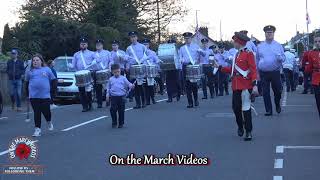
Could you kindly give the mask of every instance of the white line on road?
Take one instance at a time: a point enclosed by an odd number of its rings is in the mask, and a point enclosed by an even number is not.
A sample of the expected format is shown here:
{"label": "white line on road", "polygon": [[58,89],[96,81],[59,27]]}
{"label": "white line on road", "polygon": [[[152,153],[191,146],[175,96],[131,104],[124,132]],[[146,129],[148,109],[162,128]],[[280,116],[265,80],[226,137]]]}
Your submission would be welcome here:
{"label": "white line on road", "polygon": [[282,102],[282,106],[285,107],[287,103],[287,95],[288,95],[287,91],[284,91],[284,96]]}
{"label": "white line on road", "polygon": [[[16,150],[14,149],[8,149],[8,150],[1,152],[0,151],[0,156],[2,156],[9,153],[10,152]],[[36,141],[31,141],[34,143],[38,142],[40,140],[34,140]]]}
{"label": "white line on road", "polygon": [[8,119],[8,117],[0,117],[0,120],[4,119]]}
{"label": "white line on road", "polygon": [[320,146],[285,146],[286,149],[320,149]]}
{"label": "white line on road", "polygon": [[276,149],[276,153],[284,153],[284,146],[277,146]]}
{"label": "white line on road", "polygon": [[61,130],[61,131],[65,131],[63,132],[67,131],[77,128],[90,123],[101,120],[102,119],[109,117],[107,116],[101,116],[101,117],[93,119],[77,125],[75,125],[71,127]]}
{"label": "white line on road", "polygon": [[286,105],[286,107],[311,107],[313,105]]}
{"label": "white line on road", "polygon": [[169,99],[163,99],[156,101],[157,102],[162,102],[167,100]]}
{"label": "white line on road", "polygon": [[282,169],[283,167],[283,159],[275,159],[274,166],[275,169]]}
{"label": "white line on road", "polygon": [[283,177],[281,176],[273,176],[273,180],[283,180]]}

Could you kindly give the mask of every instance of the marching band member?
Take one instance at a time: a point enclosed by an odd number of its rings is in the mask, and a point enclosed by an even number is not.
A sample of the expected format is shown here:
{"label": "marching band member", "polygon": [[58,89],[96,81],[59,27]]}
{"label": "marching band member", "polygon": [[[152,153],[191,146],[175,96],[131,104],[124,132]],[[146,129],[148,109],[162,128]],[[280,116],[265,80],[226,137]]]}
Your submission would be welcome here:
{"label": "marching band member", "polygon": [[233,90],[232,105],[238,127],[238,134],[241,138],[244,134],[244,127],[246,131],[246,135],[244,140],[249,141],[252,139],[252,126],[251,103],[250,94],[253,93],[254,95],[258,94],[257,83],[257,70],[254,55],[251,51],[245,48],[246,43],[250,40],[244,33],[236,32],[232,39],[234,40],[234,45],[239,51],[236,58],[233,62],[232,67],[224,67],[220,66],[221,70],[227,73],[231,73],[232,79],[232,88]]}
{"label": "marching band member", "polygon": [[[149,58],[145,58],[143,62],[142,63],[146,65],[155,65],[157,66],[159,64],[160,60],[155,52],[150,49],[150,41],[149,39],[145,39],[141,42],[146,46],[147,50],[146,51],[146,56]],[[146,105],[150,105],[150,99],[151,99],[153,104],[156,104],[155,97],[155,93],[154,82],[155,82],[154,78],[147,78],[147,81],[145,85],[146,93]]]}
{"label": "marching band member", "polygon": [[285,61],[282,63],[284,75],[285,75],[286,88],[287,92],[294,91],[295,91],[294,78],[294,74],[293,70],[295,61],[296,61],[295,56],[294,54],[290,52],[290,46],[285,46]]}
{"label": "marching band member", "polygon": [[112,41],[112,46],[111,57],[109,65],[110,70],[113,64],[119,64],[120,66],[121,71],[121,75],[124,75],[125,73],[125,67],[127,60],[126,53],[122,50],[119,49],[119,46],[120,42],[116,40]]}
{"label": "marching band member", "polygon": [[276,29],[274,26],[269,25],[263,28],[267,40],[258,45],[257,58],[257,63],[260,76],[262,83],[262,89],[265,107],[266,112],[264,116],[272,116],[272,104],[270,94],[270,83],[274,93],[274,101],[276,108],[276,112],[279,113],[281,112],[281,108],[280,104],[282,87],[280,74],[280,70],[285,59],[284,51],[282,45],[278,43],[278,42],[274,40],[274,33]]}
{"label": "marching band member", "polygon": [[[247,42],[245,47],[250,51],[254,53],[255,57],[257,52],[257,47],[253,41],[251,40]],[[247,30],[244,30],[240,31],[240,32],[246,35],[248,35],[248,31]]]}
{"label": "marching band member", "polygon": [[[219,69],[215,67],[214,66],[213,73],[213,80],[214,88],[215,96],[218,96],[219,94],[219,84],[218,73]],[[213,53],[214,54],[209,56],[213,56],[214,60],[217,53],[218,53],[216,47],[217,46],[212,45],[214,46],[210,46],[210,49],[212,49]]]}
{"label": "marching band member", "polygon": [[[167,103],[171,103],[174,96],[176,93],[176,98],[178,102],[180,99],[182,87],[181,89],[181,75],[182,65],[180,61],[178,59],[175,63],[176,70],[169,70],[165,71],[166,81],[166,85],[168,98]],[[170,44],[176,44],[176,41],[174,40],[168,40],[167,43]]]}
{"label": "marching band member", "polygon": [[206,38],[201,40],[203,46],[202,47],[200,53],[201,54],[200,59],[200,63],[202,66],[202,70],[204,74],[204,76],[202,79],[202,85],[203,93],[204,97],[201,99],[207,99],[207,86],[209,87],[210,95],[212,99],[214,96],[213,76],[213,69],[211,65],[209,63],[209,55],[213,55],[213,53],[212,49],[209,49],[208,44],[208,38],[207,40]]}
{"label": "marching band member", "polygon": [[97,63],[95,67],[94,68],[93,76],[94,82],[94,88],[96,93],[97,103],[98,104],[97,108],[102,108],[102,104],[103,100],[102,95],[103,89],[103,85],[101,84],[97,84],[96,80],[96,71],[103,70],[109,68],[110,58],[110,52],[107,50],[106,50],[103,48],[104,40],[100,39],[97,39],[96,42],[96,50],[95,54],[96,56],[95,58]]}
{"label": "marching band member", "polygon": [[[51,112],[50,107],[51,101],[50,90],[54,91],[53,93],[54,95],[56,91],[57,83],[56,78],[49,67],[44,67],[44,60],[40,54],[35,54],[37,55],[33,56],[30,71],[26,72],[26,91],[30,100],[34,113],[35,130],[33,136],[37,137],[41,136],[41,115],[43,114],[48,124],[48,130],[53,131],[53,125],[51,119]],[[52,83],[52,89],[50,87]]]}
{"label": "marching band member", "polygon": [[[87,49],[88,47],[88,40],[85,38],[81,38],[80,41],[80,51],[76,52],[73,57],[72,62],[72,64],[68,64],[70,68],[74,68],[76,71],[85,70],[92,70],[92,66],[96,64],[95,57],[95,53]],[[82,112],[86,112],[92,110],[92,89],[91,85],[86,87],[78,87],[79,90],[80,100],[81,103],[83,108]]]}
{"label": "marching band member", "polygon": [[305,68],[306,72],[312,74],[312,83],[314,91],[319,116],[320,118],[320,34],[316,34],[314,37],[314,44],[315,48],[313,50],[309,51],[307,55],[308,55],[309,65],[308,64]]}
{"label": "marching band member", "polygon": [[[199,46],[195,44],[192,43],[192,38],[193,34],[189,32],[187,32],[183,34],[185,42],[185,45],[180,48],[179,53],[179,58],[183,65],[183,74],[185,82],[186,82],[185,86],[187,95],[188,103],[187,109],[188,108],[192,108],[195,104],[195,106],[199,106],[198,95],[198,87],[197,82],[192,82],[188,80],[186,80],[186,69],[187,65],[192,65],[199,64],[200,53],[199,52]],[[192,97],[193,94],[193,99]]]}
{"label": "marching band member", "polygon": [[129,90],[135,87],[134,86],[134,85],[129,82],[127,78],[122,75],[121,74],[120,64],[113,64],[112,63],[111,68],[113,75],[109,80],[108,84],[107,85],[107,93],[106,98],[107,102],[111,101],[111,105],[110,112],[112,119],[112,127],[115,128],[119,119],[119,124],[118,128],[122,128],[124,124],[125,101],[126,95],[128,91]]}
{"label": "marching band member", "polygon": [[[229,57],[228,53],[226,52],[224,48],[225,48],[223,44],[219,44],[218,47],[219,48],[218,53],[215,54],[215,58],[218,64],[222,66],[222,67],[226,67],[230,66],[227,61],[228,61]],[[228,85],[228,74],[224,73],[219,70],[218,73],[218,77],[219,91],[219,95],[217,96],[223,96],[225,90],[227,96],[228,94],[229,96]]]}
{"label": "marching band member", "polygon": [[[129,61],[127,64],[127,70],[128,72],[132,65],[141,65],[145,57],[146,47],[142,44],[138,42],[138,33],[134,31],[128,33],[129,37],[130,37],[131,45],[127,48],[126,53],[129,57]],[[134,91],[135,101],[136,99],[136,105],[134,108],[134,109],[138,109],[143,108],[146,106],[145,103],[145,94],[143,85],[144,83],[144,79],[136,79],[136,84],[135,85],[136,87]],[[131,82],[134,82],[135,80],[131,78]]]}
{"label": "marching band member", "polygon": [[310,83],[312,80],[311,74],[309,72],[305,71],[306,66],[310,65],[309,64],[309,59],[308,59],[310,51],[305,51],[303,54],[302,60],[301,62],[301,66],[303,73],[303,79],[304,89],[302,93],[303,94],[307,94],[309,89],[310,89],[310,93],[312,94],[313,93],[313,89],[310,84]]}

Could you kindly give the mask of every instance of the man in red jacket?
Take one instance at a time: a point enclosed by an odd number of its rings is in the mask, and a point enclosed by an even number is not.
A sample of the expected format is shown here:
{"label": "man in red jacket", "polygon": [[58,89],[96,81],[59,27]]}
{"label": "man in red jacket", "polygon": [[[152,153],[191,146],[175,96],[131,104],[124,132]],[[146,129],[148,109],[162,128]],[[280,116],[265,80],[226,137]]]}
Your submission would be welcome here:
{"label": "man in red jacket", "polygon": [[252,140],[252,133],[251,135],[252,127],[251,102],[251,93],[258,96],[257,79],[257,71],[254,54],[246,48],[245,49],[246,43],[251,39],[244,34],[239,32],[236,32],[232,39],[234,40],[234,47],[240,51],[236,54],[236,58],[231,67],[225,67],[221,68],[222,72],[231,73],[233,94],[232,99],[232,105],[238,127],[238,134],[241,138],[244,134],[244,127],[246,131],[245,141],[249,141]]}
{"label": "man in red jacket", "polygon": [[306,68],[309,64],[309,58],[308,60],[309,54],[312,50],[310,51],[305,51],[303,54],[302,60],[301,62],[301,66],[303,73],[303,77],[304,89],[302,93],[303,94],[307,94],[309,89],[310,89],[310,93],[312,94],[313,93],[313,89],[310,85],[310,82],[312,78],[310,73],[306,71]]}
{"label": "man in red jacket", "polygon": [[316,34],[314,38],[314,49],[308,52],[308,58],[309,64],[305,67],[305,71],[312,74],[312,83],[315,95],[317,105],[319,116],[320,118],[320,34]]}

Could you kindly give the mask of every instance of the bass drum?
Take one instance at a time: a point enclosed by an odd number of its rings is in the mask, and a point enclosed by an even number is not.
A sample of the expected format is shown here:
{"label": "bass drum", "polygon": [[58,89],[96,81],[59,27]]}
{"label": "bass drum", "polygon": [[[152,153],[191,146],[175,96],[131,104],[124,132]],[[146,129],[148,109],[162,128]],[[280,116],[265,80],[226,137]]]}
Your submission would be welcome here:
{"label": "bass drum", "polygon": [[178,60],[178,52],[175,44],[171,44],[165,43],[167,44],[160,44],[158,50],[158,56],[159,58],[163,63],[160,64],[160,69],[164,71],[172,70],[176,70],[176,65],[175,65]]}

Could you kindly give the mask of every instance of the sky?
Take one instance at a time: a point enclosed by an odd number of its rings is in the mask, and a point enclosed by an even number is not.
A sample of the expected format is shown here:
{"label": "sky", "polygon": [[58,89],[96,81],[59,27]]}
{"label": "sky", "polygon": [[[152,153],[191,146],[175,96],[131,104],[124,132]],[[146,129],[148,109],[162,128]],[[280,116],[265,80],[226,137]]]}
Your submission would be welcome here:
{"label": "sky", "polygon": [[[264,39],[263,27],[270,24],[276,26],[277,30],[274,38],[279,42],[284,43],[296,34],[296,29],[301,32],[307,32],[306,23],[306,0],[182,0],[184,4],[189,10],[189,12],[181,21],[173,23],[169,26],[169,31],[182,33],[186,31],[194,32],[194,28],[196,25],[196,10],[198,10],[198,16],[199,26],[207,26],[209,29],[209,36],[213,39],[220,40],[220,21],[221,19],[222,40],[230,40],[234,32],[246,29],[249,31],[248,36],[252,35],[260,40]],[[19,21],[17,10],[26,0],[2,0],[0,8],[0,35],[3,36],[3,26],[7,23],[12,26]],[[309,26],[309,32],[320,27],[320,0],[308,0],[308,10],[311,23]]]}

